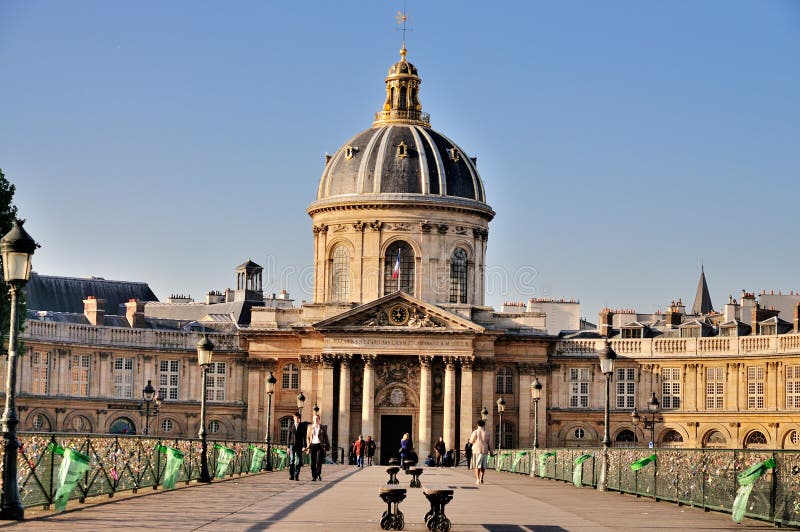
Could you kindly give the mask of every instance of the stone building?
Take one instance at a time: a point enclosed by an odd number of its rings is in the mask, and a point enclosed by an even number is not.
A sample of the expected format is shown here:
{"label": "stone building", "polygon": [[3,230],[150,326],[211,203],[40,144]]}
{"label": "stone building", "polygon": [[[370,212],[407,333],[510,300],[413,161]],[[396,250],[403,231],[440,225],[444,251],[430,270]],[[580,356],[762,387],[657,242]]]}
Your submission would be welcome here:
{"label": "stone building", "polygon": [[[450,449],[460,449],[486,406],[488,426],[505,448],[531,445],[535,418],[529,388],[536,377],[545,387],[538,405],[539,438],[542,446],[598,446],[602,433],[604,379],[596,355],[606,335],[619,355],[613,381],[611,433],[618,446],[650,440],[631,420],[632,409],[643,410],[654,391],[662,407],[653,433],[657,446],[797,447],[800,428],[800,339],[797,301],[772,297],[773,305],[794,313],[791,323],[746,293],[739,304],[731,300],[722,313],[714,313],[703,273],[693,315],[677,300],[664,315],[604,310],[596,327],[581,319],[578,302],[540,299],[504,305],[499,311],[485,305],[485,264],[490,222],[495,214],[488,203],[475,159],[432,126],[420,103],[420,78],[404,47],[399,61],[391,66],[385,81],[385,100],[370,128],[352,137],[326,160],[315,199],[308,208],[315,267],[313,301],[296,306],[285,294],[264,297],[261,267],[249,260],[236,269],[236,289],[210,292],[201,303],[180,295],[159,303],[138,285],[121,283],[102,293],[100,283],[60,283],[73,288],[62,297],[81,309],[61,307],[45,298],[31,309],[24,338],[27,349],[19,372],[22,429],[142,433],[145,427],[140,390],[151,380],[162,402],[149,433],[167,436],[192,436],[198,432],[200,385],[194,346],[203,332],[218,346],[208,384],[210,433],[215,438],[264,439],[269,417],[272,441],[284,441],[299,391],[307,397],[303,417],[317,408],[337,447],[346,448],[358,434],[374,436],[381,461],[395,455],[402,434],[408,432],[423,457],[441,435]],[[271,371],[278,382],[269,414],[264,382]],[[501,423],[494,403],[501,395],[507,401]],[[52,289],[42,285],[29,301]]]}

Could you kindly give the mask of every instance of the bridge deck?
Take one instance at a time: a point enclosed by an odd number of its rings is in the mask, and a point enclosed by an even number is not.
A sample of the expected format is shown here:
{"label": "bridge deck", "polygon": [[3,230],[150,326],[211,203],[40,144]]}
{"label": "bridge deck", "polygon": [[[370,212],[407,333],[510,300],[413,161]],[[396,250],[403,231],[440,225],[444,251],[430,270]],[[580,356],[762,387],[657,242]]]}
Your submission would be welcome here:
{"label": "bridge deck", "polygon": [[[384,466],[357,469],[352,466],[328,466],[323,470],[323,482],[311,482],[308,469],[304,467],[301,482],[290,482],[286,471],[234,478],[209,485],[194,485],[167,492],[144,490],[136,496],[118,499],[96,499],[97,504],[70,503],[66,512],[55,514],[32,509],[27,511],[28,520],[23,523],[3,523],[0,528],[22,527],[26,530],[102,530],[121,527],[131,530],[169,530],[173,531],[206,530],[244,531],[275,530],[380,530],[378,522],[385,505],[378,496],[378,490],[388,479]],[[488,471],[485,485],[475,486],[473,473],[462,467],[458,469],[425,468],[421,478],[424,487],[444,487],[454,490],[454,499],[445,510],[453,525],[452,531],[483,531],[502,532],[582,530],[719,530],[770,529],[770,524],[746,519],[740,526],[733,523],[729,515],[619,494],[615,492],[601,493],[589,488],[578,489],[566,483]],[[429,507],[421,489],[409,489],[407,499],[399,506],[405,517],[405,530],[426,531],[423,518]],[[401,473],[399,487],[407,487],[411,477]]]}

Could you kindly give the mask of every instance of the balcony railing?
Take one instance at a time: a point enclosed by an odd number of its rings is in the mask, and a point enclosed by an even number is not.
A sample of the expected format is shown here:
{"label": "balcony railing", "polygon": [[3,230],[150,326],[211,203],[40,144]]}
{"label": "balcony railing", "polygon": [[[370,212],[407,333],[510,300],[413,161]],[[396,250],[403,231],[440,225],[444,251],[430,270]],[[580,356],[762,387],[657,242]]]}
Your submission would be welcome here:
{"label": "balcony railing", "polygon": [[[611,448],[609,452],[608,489],[715,511],[731,512],[738,486],[737,475],[749,467],[773,458],[776,465],[755,483],[747,505],[746,516],[782,525],[800,527],[800,451],[768,450]],[[490,459],[489,466],[498,470],[570,482],[575,480],[573,474],[576,468],[582,467],[582,487],[596,487],[604,450],[596,448],[559,448],[555,449],[527,449],[505,450]],[[629,465],[655,453],[656,460],[634,472]],[[591,458],[576,466],[575,459],[589,453]],[[556,454],[544,458],[544,468],[540,470],[540,458],[551,451]]]}
{"label": "balcony railing", "polygon": [[[759,355],[782,354],[800,354],[800,334],[790,334],[786,335],[756,335],[736,337],[666,338],[628,339],[611,339],[612,348],[619,354],[646,357],[680,356],[713,355]],[[556,353],[564,355],[593,355],[602,347],[605,340],[601,339],[563,340],[556,345]]]}
{"label": "balcony railing", "polygon": [[[116,327],[97,327],[93,326],[58,322],[49,322],[34,320],[28,320],[21,338],[29,340],[46,341],[91,345],[95,346],[126,347],[166,348],[195,350],[196,345],[203,333],[195,332],[124,328]],[[216,350],[240,350],[238,336],[233,334],[208,333],[209,337],[214,344]]]}
{"label": "balcony railing", "polygon": [[416,110],[404,110],[394,109],[387,111],[378,111],[375,115],[375,122],[382,122],[392,120],[404,120],[420,122],[430,126],[430,114]]}

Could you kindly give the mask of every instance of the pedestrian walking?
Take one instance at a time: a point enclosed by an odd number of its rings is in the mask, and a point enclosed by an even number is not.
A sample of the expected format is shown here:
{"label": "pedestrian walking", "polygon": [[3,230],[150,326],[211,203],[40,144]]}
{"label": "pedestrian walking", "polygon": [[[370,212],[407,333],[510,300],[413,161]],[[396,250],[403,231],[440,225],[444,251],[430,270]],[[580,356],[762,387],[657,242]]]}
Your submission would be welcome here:
{"label": "pedestrian walking", "polygon": [[488,432],[484,429],[485,425],[485,420],[477,420],[477,427],[472,433],[468,441],[472,445],[472,449],[475,456],[475,462],[474,460],[476,479],[476,484],[483,484],[485,471],[487,466],[488,456],[491,451],[490,440]]}
{"label": "pedestrian walking", "polygon": [[313,415],[313,421],[308,427],[306,437],[306,442],[310,458],[310,464],[312,476],[312,481],[322,481],[321,475],[322,467],[326,453],[330,448],[330,442],[327,433],[326,426],[320,424],[320,415]]}
{"label": "pedestrian walking", "polygon": [[287,447],[289,458],[289,464],[290,480],[299,481],[299,475],[302,464],[302,453],[305,446],[305,426],[300,421],[300,417],[296,412],[293,416],[293,421],[289,428]]}
{"label": "pedestrian walking", "polygon": [[446,445],[444,441],[443,442],[443,437],[440,436],[439,440],[435,443],[434,448],[436,464],[436,467],[441,467],[442,465],[443,458],[446,452]]}
{"label": "pedestrian walking", "polygon": [[372,437],[368,435],[366,441],[366,453],[367,465],[372,467],[374,457],[376,450],[376,444]]}
{"label": "pedestrian walking", "polygon": [[364,464],[364,458],[366,450],[366,443],[362,436],[363,435],[359,435],[353,446],[353,453],[356,458],[356,466],[362,468],[363,468]]}
{"label": "pedestrian walking", "polygon": [[413,450],[413,445],[409,433],[405,433],[401,439],[399,453],[401,467],[405,460],[410,458],[410,456]]}
{"label": "pedestrian walking", "polygon": [[472,446],[468,441],[465,445],[464,451],[464,455],[466,464],[465,464],[467,468],[471,467],[472,450]]}

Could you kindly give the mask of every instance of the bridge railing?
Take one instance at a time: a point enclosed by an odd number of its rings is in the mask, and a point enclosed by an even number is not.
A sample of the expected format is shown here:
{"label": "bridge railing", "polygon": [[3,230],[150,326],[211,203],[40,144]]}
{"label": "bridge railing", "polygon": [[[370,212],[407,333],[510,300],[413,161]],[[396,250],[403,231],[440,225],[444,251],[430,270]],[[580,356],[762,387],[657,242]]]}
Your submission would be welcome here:
{"label": "bridge railing", "polygon": [[[686,449],[610,448],[609,452],[608,489],[704,509],[731,513],[738,486],[737,475],[752,466],[772,458],[776,465],[757,481],[749,498],[745,515],[781,525],[800,527],[800,450],[734,449]],[[577,467],[582,468],[581,485],[596,487],[603,457],[603,448],[503,449],[489,460],[489,467],[497,470],[570,482]],[[632,463],[656,454],[655,460],[635,471],[630,468]],[[591,454],[580,466],[575,465],[576,458]]]}
{"label": "bridge railing", "polygon": [[[76,486],[69,498],[82,502],[88,497],[103,495],[113,496],[117,492],[148,488],[157,489],[164,480],[167,456],[155,447],[160,444],[186,453],[177,476],[177,483],[188,483],[199,478],[200,472],[201,440],[197,439],[168,439],[161,437],[62,433],[26,433],[17,434],[21,443],[18,459],[18,480],[22,502],[25,507],[42,506],[47,509],[53,503],[57,489],[58,473],[62,458],[54,449],[58,446],[72,449],[90,457],[90,466]],[[245,474],[250,471],[255,447],[267,451],[267,445],[262,441],[225,441],[208,440],[209,471],[213,478],[216,472],[218,452],[213,445],[217,444],[232,449],[235,453],[225,472],[225,477]],[[282,469],[286,465],[282,448],[272,445],[271,449],[273,469]],[[266,469],[267,460],[265,456],[257,465],[258,472]],[[3,446],[0,446],[0,465],[2,465]]]}

